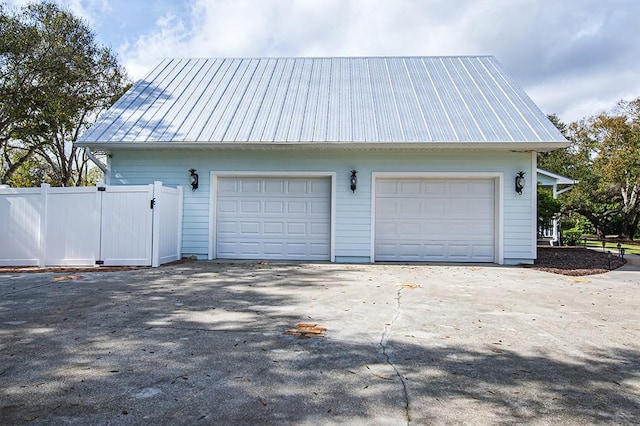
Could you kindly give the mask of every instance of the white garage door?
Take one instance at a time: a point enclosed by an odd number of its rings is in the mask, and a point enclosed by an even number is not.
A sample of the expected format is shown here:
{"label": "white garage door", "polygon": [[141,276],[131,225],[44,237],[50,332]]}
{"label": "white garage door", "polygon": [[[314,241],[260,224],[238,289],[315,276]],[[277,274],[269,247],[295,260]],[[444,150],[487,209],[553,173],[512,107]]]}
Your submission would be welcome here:
{"label": "white garage door", "polygon": [[423,179],[376,179],[375,235],[375,261],[432,261],[455,262],[494,262],[495,221],[495,194],[494,181],[490,179],[457,180]]}
{"label": "white garage door", "polygon": [[217,216],[217,257],[232,259],[276,259],[299,260],[330,260],[330,205],[331,183],[330,178],[272,178],[250,177],[237,178],[221,177],[218,181]]}

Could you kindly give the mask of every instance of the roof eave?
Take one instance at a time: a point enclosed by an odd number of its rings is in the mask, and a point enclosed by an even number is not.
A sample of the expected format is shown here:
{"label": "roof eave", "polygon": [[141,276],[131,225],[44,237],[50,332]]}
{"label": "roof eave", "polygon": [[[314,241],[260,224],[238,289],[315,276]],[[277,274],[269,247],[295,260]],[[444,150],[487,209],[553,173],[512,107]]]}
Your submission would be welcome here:
{"label": "roof eave", "polygon": [[552,150],[569,146],[569,141],[527,142],[223,142],[178,142],[174,141],[154,142],[116,142],[82,141],[74,143],[79,147],[88,147],[92,149],[101,151],[112,150],[163,150],[186,149],[209,150],[223,149],[254,150],[283,149],[329,149],[333,150],[374,149],[406,150],[411,149],[455,149],[527,151],[547,152]]}

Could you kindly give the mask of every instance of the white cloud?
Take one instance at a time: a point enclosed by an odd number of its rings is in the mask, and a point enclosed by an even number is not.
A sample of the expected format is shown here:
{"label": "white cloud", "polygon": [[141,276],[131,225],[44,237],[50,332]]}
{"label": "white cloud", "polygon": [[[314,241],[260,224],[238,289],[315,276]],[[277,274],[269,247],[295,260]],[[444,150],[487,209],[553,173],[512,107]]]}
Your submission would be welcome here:
{"label": "white cloud", "polygon": [[[490,54],[496,56],[518,83],[523,86],[545,113],[557,112],[564,121],[572,121],[613,105],[618,100],[640,96],[640,63],[637,59],[637,48],[640,44],[640,3],[635,0],[582,0],[575,2],[552,2],[541,0],[186,0],[178,3],[171,0],[154,0],[153,4],[140,0],[58,0],[95,25],[98,34],[119,35],[118,42],[113,45],[132,77],[141,79],[162,57],[271,56],[338,56]],[[27,0],[9,0],[13,4],[24,4]]]}
{"label": "white cloud", "polygon": [[[89,23],[94,24],[99,16],[110,10],[110,5],[109,0],[51,0],[61,7],[69,10],[76,16],[80,17]],[[13,7],[21,7],[33,3],[39,3],[34,0],[3,0],[3,2]]]}

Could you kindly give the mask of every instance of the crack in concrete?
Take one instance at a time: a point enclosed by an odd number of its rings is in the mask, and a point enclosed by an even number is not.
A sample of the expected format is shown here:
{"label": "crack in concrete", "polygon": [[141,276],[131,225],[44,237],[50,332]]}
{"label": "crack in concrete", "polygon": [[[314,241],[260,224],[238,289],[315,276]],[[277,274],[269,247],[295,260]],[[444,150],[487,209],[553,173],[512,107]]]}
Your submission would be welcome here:
{"label": "crack in concrete", "polygon": [[403,389],[403,393],[405,401],[405,408],[406,424],[409,425],[411,421],[410,408],[410,403],[407,386],[404,378],[396,366],[392,361],[387,349],[386,342],[386,336],[400,315],[401,305],[401,293],[404,288],[400,288],[397,292],[396,299],[396,312],[390,323],[385,325],[379,344],[382,349],[382,352],[385,357],[387,364],[392,367],[396,375],[400,379]]}

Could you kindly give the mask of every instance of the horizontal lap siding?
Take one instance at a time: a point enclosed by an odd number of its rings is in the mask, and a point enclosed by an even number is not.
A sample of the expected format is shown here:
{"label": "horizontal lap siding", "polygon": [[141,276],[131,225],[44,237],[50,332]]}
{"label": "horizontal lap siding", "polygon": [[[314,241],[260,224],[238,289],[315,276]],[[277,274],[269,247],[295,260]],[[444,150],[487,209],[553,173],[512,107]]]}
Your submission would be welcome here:
{"label": "horizontal lap siding", "polygon": [[[111,184],[146,184],[158,180],[167,186],[184,186],[183,254],[206,258],[209,249],[210,195],[210,172],[258,171],[271,172],[336,172],[335,235],[335,256],[369,258],[371,251],[371,172],[459,172],[463,173],[484,172],[504,173],[503,204],[504,259],[533,259],[535,251],[532,221],[534,217],[531,193],[533,179],[528,179],[523,196],[515,193],[513,181],[517,171],[524,170],[529,178],[531,167],[531,153],[468,151],[406,151],[402,152],[382,151],[212,151],[174,150],[163,152],[121,151],[113,152]],[[196,192],[190,191],[190,168],[196,168],[200,177],[199,188]],[[358,169],[358,183],[356,193],[351,193],[349,180],[351,169]]]}

